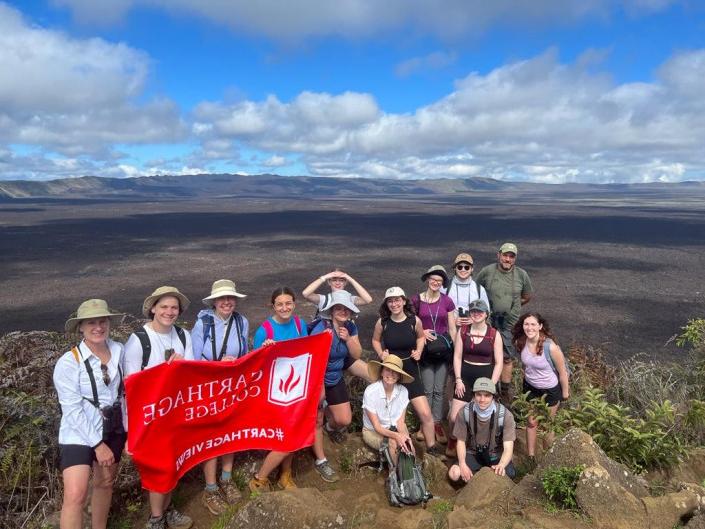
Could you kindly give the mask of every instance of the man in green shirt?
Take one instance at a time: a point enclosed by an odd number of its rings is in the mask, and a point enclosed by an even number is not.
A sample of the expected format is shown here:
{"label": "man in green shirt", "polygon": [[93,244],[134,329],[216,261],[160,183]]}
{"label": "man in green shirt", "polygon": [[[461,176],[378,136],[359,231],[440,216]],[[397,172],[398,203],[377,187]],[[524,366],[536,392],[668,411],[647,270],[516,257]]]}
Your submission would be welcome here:
{"label": "man in green shirt", "polygon": [[516,244],[506,241],[499,249],[497,256],[498,263],[486,266],[480,271],[475,280],[486,289],[489,298],[491,307],[491,323],[502,335],[504,350],[504,364],[500,381],[501,397],[505,403],[510,402],[513,397],[511,390],[513,363],[516,353],[512,343],[512,328],[519,318],[522,306],[530,301],[533,291],[531,281],[526,271],[515,265],[518,252]]}

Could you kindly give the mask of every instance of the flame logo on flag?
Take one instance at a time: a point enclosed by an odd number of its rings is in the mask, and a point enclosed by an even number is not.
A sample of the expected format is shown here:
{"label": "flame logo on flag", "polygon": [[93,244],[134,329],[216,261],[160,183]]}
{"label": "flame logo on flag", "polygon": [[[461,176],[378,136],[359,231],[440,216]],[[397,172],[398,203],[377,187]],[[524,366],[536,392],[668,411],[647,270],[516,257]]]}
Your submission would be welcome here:
{"label": "flame logo on flag", "polygon": [[269,386],[268,399],[271,403],[282,405],[289,405],[300,401],[306,398],[309,382],[309,375],[312,358],[311,353],[306,353],[293,357],[278,357],[272,364]]}
{"label": "flame logo on flag", "polygon": [[293,365],[290,365],[290,372],[288,377],[285,382],[282,378],[279,383],[279,391],[284,394],[289,394],[289,392],[297,386],[301,379],[301,377],[297,377],[296,380],[293,380],[295,373]]}

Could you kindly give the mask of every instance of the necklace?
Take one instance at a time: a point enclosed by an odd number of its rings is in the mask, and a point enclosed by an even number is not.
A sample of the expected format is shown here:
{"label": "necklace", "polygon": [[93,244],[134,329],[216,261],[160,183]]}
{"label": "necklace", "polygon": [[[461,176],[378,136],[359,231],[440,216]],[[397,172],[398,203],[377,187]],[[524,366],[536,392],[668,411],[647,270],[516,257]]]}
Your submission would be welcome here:
{"label": "necklace", "polygon": [[164,358],[167,362],[175,352],[173,345],[173,326],[169,333],[169,343],[168,347],[162,339],[162,334],[155,331],[155,333],[160,343],[164,349]]}

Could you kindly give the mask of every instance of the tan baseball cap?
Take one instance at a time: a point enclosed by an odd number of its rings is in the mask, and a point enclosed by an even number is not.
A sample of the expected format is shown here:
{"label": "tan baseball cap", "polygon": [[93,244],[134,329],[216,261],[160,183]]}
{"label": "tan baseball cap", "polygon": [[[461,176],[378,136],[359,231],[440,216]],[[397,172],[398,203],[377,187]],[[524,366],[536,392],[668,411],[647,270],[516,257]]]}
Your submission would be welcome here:
{"label": "tan baseball cap", "polygon": [[509,242],[504,242],[499,249],[500,254],[501,253],[513,253],[518,256],[518,249],[516,244]]}
{"label": "tan baseball cap", "polygon": [[456,256],[456,257],[453,263],[453,267],[462,262],[465,262],[471,265],[471,266],[474,265],[474,261],[472,256],[468,253],[461,253]]}

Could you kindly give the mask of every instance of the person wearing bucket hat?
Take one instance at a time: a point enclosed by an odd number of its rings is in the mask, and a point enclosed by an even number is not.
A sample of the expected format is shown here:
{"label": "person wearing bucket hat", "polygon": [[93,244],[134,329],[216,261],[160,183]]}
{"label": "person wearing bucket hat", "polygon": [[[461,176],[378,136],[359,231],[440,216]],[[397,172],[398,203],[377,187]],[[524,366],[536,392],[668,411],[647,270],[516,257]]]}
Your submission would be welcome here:
{"label": "person wearing bucket hat", "polygon": [[[273,315],[263,322],[254,334],[254,345],[255,349],[281,341],[309,335],[306,322],[294,313],[296,307],[294,291],[290,287],[283,286],[274,290],[270,298]],[[288,490],[297,488],[292,475],[293,452],[270,451],[260,466],[248,483],[249,491],[259,493],[271,490],[271,484],[268,476],[272,471],[281,466],[278,483],[281,488]]]}
{"label": "person wearing bucket hat", "polygon": [[413,382],[415,378],[403,369],[403,360],[396,355],[389,353],[381,362],[373,360],[368,363],[369,376],[374,382],[366,387],[363,396],[363,427],[362,434],[363,440],[367,445],[376,450],[381,448],[386,439],[388,439],[390,455],[396,465],[398,450],[415,453],[415,449],[409,434],[405,421],[406,411],[409,401],[407,388],[402,384],[408,384]]}
{"label": "person wearing bucket hat", "polygon": [[[142,312],[149,320],[142,328],[132,333],[125,344],[125,376],[165,363],[183,359],[194,360],[190,333],[176,325],[176,321],[190,303],[187,297],[174,286],[161,286],[152,292],[143,302]],[[169,528],[188,529],[194,524],[191,518],[175,509],[171,503],[172,491],[165,494],[149,491],[150,517],[146,525],[147,529],[158,529]]]}
{"label": "person wearing bucket hat", "polygon": [[496,391],[496,384],[489,378],[482,377],[477,379],[472,387],[474,398],[465,405],[455,424],[453,433],[457,438],[457,450],[458,464],[450,466],[448,473],[449,479],[454,482],[466,483],[483,467],[489,467],[498,475],[513,478],[516,474],[512,461],[514,443],[516,439],[516,427],[513,415],[506,407],[495,399]]}
{"label": "person wearing bucket hat", "polygon": [[315,468],[325,482],[337,482],[339,477],[326,458],[323,443],[323,431],[327,433],[332,441],[341,443],[344,431],[352,420],[352,411],[346,383],[342,373],[356,362],[367,371],[367,364],[360,359],[362,348],[358,335],[358,329],[351,317],[359,312],[350,293],[343,290],[336,290],[329,296],[327,305],[323,307],[320,313],[321,318],[311,331],[312,335],[330,330],[333,336],[320,399],[313,450],[315,457]]}
{"label": "person wearing bucket hat", "polygon": [[435,455],[441,455],[442,451],[436,442],[434,430],[434,422],[430,407],[421,378],[420,361],[425,342],[424,330],[420,320],[415,314],[412,304],[400,287],[395,286],[388,289],[379,310],[380,317],[375,324],[372,340],[372,345],[380,360],[384,361],[388,355],[392,354],[402,359],[404,370],[415,377],[411,382],[403,382],[408,392],[408,396],[421,424],[421,428],[426,444],[426,452]]}
{"label": "person wearing bucket hat", "polygon": [[[219,279],[212,284],[210,295],[202,300],[208,308],[200,311],[191,332],[195,359],[206,361],[233,361],[248,353],[249,321],[235,310],[238,299],[247,297],[238,291],[234,282],[227,279]],[[214,515],[219,515],[226,511],[228,507],[241,499],[241,493],[232,480],[234,453],[221,455],[222,467],[220,479],[216,480],[218,457],[205,461],[203,467],[205,482],[205,489],[201,497],[202,504]]]}
{"label": "person wearing bucket hat", "polygon": [[437,442],[446,444],[447,438],[442,425],[445,390],[447,380],[448,366],[453,356],[453,341],[455,334],[455,306],[451,298],[440,290],[448,283],[448,277],[443,265],[433,265],[421,277],[426,283],[426,290],[420,294],[414,295],[411,299],[412,304],[422,324],[425,341],[421,362],[421,375],[425,393],[431,408],[434,424],[434,434]]}
{"label": "person wearing bucket hat", "polygon": [[[329,299],[331,294],[337,291],[345,291],[346,287],[348,283],[352,286],[356,294],[352,296],[353,304],[359,307],[368,304],[372,302],[372,298],[366,289],[351,276],[339,268],[335,268],[334,270],[315,279],[303,290],[302,294],[305,299],[316,305],[319,312],[329,303]],[[326,282],[330,289],[330,293],[320,294],[315,292]]]}
{"label": "person wearing bucket hat", "polygon": [[65,329],[70,334],[78,333],[81,338],[79,343],[60,357],[52,374],[62,412],[59,433],[60,468],[64,485],[60,521],[61,527],[82,527],[83,510],[88,493],[91,472],[93,476],[91,498],[93,527],[106,527],[110,507],[115,477],[126,439],[122,414],[124,395],[123,373],[124,353],[123,345],[108,338],[111,324],[118,324],[124,315],[112,312],[104,300],[91,299],[81,303],[75,315],[66,320]]}
{"label": "person wearing bucket hat", "polygon": [[[453,432],[457,415],[466,403],[472,400],[473,396],[469,390],[479,378],[489,378],[495,383],[499,382],[503,364],[503,354],[502,337],[495,329],[488,324],[489,306],[481,299],[477,299],[470,303],[468,311],[471,324],[462,326],[457,330],[453,360],[454,393],[449,416],[450,431]],[[452,434],[448,444],[446,456],[455,451],[455,442]]]}
{"label": "person wearing bucket hat", "polygon": [[519,318],[522,306],[529,302],[533,293],[533,287],[527,272],[515,264],[518,253],[518,248],[516,244],[511,242],[505,242],[500,247],[497,253],[497,263],[486,266],[477,275],[475,281],[486,289],[491,306],[490,324],[500,332],[503,338],[504,356],[504,363],[500,386],[501,398],[508,406],[513,398],[512,383],[512,373],[516,351],[512,343],[512,328]]}

